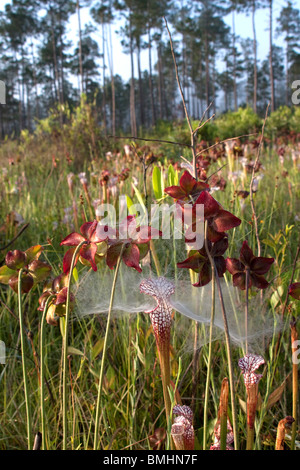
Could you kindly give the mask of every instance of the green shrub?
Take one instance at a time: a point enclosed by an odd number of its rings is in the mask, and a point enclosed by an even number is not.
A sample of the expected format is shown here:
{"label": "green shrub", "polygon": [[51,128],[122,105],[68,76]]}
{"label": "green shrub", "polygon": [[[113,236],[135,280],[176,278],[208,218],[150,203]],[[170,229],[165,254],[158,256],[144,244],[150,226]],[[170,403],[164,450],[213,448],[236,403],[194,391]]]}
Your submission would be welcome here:
{"label": "green shrub", "polygon": [[266,124],[266,128],[265,128],[267,136],[271,137],[276,134],[277,137],[281,136],[290,132],[291,126],[291,122],[293,114],[293,110],[286,106],[280,106],[278,109],[271,113],[267,120]]}
{"label": "green shrub", "polygon": [[261,128],[262,122],[258,115],[250,108],[246,107],[247,108],[240,108],[235,112],[230,111],[223,115],[219,117],[215,120],[216,130],[216,135],[222,140],[239,136],[253,133],[258,132]]}

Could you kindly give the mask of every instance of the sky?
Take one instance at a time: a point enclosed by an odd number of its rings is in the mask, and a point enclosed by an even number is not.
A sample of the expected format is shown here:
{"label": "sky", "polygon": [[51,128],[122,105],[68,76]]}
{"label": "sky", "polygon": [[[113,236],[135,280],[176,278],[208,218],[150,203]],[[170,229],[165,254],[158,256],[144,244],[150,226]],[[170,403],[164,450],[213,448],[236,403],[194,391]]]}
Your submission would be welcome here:
{"label": "sky", "polygon": [[[130,57],[124,53],[121,43],[121,38],[116,32],[120,27],[120,23],[116,22],[112,26],[113,49],[114,55],[113,65],[114,67],[114,74],[119,74],[125,81],[129,80],[131,72],[130,69]],[[269,34],[268,30],[269,24],[269,9],[259,9],[256,13],[256,29],[258,45],[257,51],[259,59],[263,60],[267,57],[269,45]],[[251,15],[237,14],[235,20],[236,35],[242,38],[252,38],[252,20]],[[75,43],[78,41],[78,24],[77,13],[70,18],[68,29],[68,38]],[[274,31],[276,27],[276,19],[279,15],[281,8],[287,4],[287,0],[273,0],[273,21]],[[81,8],[81,19],[82,27],[91,20],[89,13],[89,8]],[[142,69],[148,68],[148,51],[144,51],[141,58],[142,62]],[[99,41],[99,46],[101,51],[102,45],[102,40],[100,28],[98,28],[97,34],[93,34],[94,38]],[[273,32],[274,43],[280,46],[284,46],[283,38],[277,37]],[[232,18],[231,14],[223,18],[230,28],[232,25]],[[4,10],[4,4],[11,3],[10,0],[0,0],[0,10]],[[300,8],[300,0],[293,0],[294,7]],[[153,55],[153,63],[155,63],[155,52]],[[137,69],[135,64],[135,71]]]}

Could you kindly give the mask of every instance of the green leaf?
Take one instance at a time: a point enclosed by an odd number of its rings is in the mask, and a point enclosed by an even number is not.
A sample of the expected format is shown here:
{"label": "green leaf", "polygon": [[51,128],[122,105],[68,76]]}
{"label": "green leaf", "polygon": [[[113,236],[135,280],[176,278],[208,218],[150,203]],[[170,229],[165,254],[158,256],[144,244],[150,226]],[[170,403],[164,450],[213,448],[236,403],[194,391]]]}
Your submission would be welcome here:
{"label": "green leaf", "polygon": [[44,262],[43,262],[36,259],[32,261],[28,267],[29,270],[33,277],[35,281],[36,282],[40,282],[46,279],[50,274],[52,269],[51,266]]}
{"label": "green leaf", "polygon": [[162,173],[158,166],[154,167],[152,175],[152,184],[154,192],[155,197],[157,200],[161,200],[164,194],[164,185],[162,175]]}
{"label": "green leaf", "polygon": [[94,361],[101,352],[102,352],[104,343],[104,338],[100,338],[95,344],[92,349],[91,358],[92,361]]}
{"label": "green leaf", "polygon": [[291,371],[288,376],[285,379],[280,386],[275,389],[269,396],[267,402],[266,408],[267,410],[269,409],[280,400],[283,392],[286,385],[286,381],[287,381],[291,374]]}
{"label": "green leaf", "polygon": [[84,353],[78,349],[74,347],[70,346],[69,346],[67,351],[69,355],[70,354],[80,356],[84,356]]}
{"label": "green leaf", "polygon": [[13,270],[9,268],[5,265],[0,268],[0,283],[5,284],[7,285],[9,282],[9,280],[12,275],[16,275],[16,271]]}
{"label": "green leaf", "polygon": [[126,195],[126,200],[128,211],[130,215],[137,215],[137,210],[136,212],[134,204],[132,200],[129,196]]}
{"label": "green leaf", "polygon": [[25,252],[27,256],[27,262],[28,264],[35,259],[38,259],[40,255],[43,250],[43,247],[40,245],[35,245],[26,250]]}
{"label": "green leaf", "polygon": [[146,209],[144,201],[142,195],[135,185],[133,183],[132,186],[134,190],[136,195],[139,202],[139,203],[144,211],[145,214],[147,212]]}
{"label": "green leaf", "polygon": [[274,249],[275,251],[276,249],[276,245],[272,240],[268,239],[264,239],[263,242],[266,245]]}
{"label": "green leaf", "polygon": [[270,302],[273,309],[275,309],[280,301],[281,297],[282,297],[283,293],[284,290],[282,286],[279,286],[275,292],[272,295],[270,299]]}
{"label": "green leaf", "polygon": [[168,168],[168,186],[177,186],[178,184],[178,172],[176,171],[175,170],[172,164],[170,164]]}
{"label": "green leaf", "polygon": [[65,325],[65,317],[60,317],[59,320],[59,324],[61,335],[64,339]]}
{"label": "green leaf", "polygon": [[77,267],[76,269],[76,265],[73,269],[73,274],[72,272],[74,280],[76,283],[77,283],[79,279]]}

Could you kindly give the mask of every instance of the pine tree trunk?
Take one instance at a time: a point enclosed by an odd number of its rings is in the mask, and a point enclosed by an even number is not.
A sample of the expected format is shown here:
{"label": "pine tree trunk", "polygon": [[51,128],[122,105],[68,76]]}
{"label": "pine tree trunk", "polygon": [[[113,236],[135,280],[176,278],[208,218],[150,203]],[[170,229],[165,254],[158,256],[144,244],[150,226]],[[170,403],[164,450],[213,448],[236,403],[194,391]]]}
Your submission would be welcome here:
{"label": "pine tree trunk", "polygon": [[270,80],[271,96],[271,111],[272,113],[275,109],[275,103],[274,84],[273,63],[273,48],[272,31],[273,25],[272,27],[273,7],[273,0],[269,0],[270,17],[269,22],[269,40],[270,44],[269,57]]}
{"label": "pine tree trunk", "polygon": [[[289,44],[288,39],[287,39],[286,40],[286,91],[285,96],[286,106],[290,105],[289,104]],[[289,34],[289,30],[287,33],[287,38],[288,38]]]}
{"label": "pine tree trunk", "polygon": [[106,108],[106,89],[105,91],[106,85],[106,75],[105,71],[106,67],[105,58],[105,29],[104,20],[102,16],[102,55],[103,81],[103,94],[102,99],[103,119],[104,133],[107,134],[107,129]]}
{"label": "pine tree trunk", "polygon": [[77,0],[76,6],[77,10],[78,21],[79,41],[79,62],[80,82],[80,93],[81,95],[84,91],[83,80],[83,70],[82,51],[82,35],[81,26],[80,7],[79,0]]}
{"label": "pine tree trunk", "polygon": [[209,61],[208,42],[207,34],[206,32],[205,39],[205,72],[206,76],[205,80],[206,94],[206,108],[210,107],[209,106],[210,101],[209,90],[210,82],[209,65]]}
{"label": "pine tree trunk", "polygon": [[252,18],[253,38],[253,43],[254,63],[254,78],[253,99],[253,109],[256,114],[257,110],[257,43],[256,38],[255,17],[255,13],[256,7],[255,0],[253,0],[252,3]]}
{"label": "pine tree trunk", "polygon": [[151,30],[149,26],[148,31],[148,48],[149,68],[149,88],[150,92],[151,110],[151,118],[152,126],[155,126],[156,120],[156,116],[154,100],[153,84],[152,73],[152,53],[151,34]]}
{"label": "pine tree trunk", "polygon": [[137,137],[136,113],[135,108],[135,89],[134,70],[133,49],[132,31],[131,26],[131,19],[130,17],[129,24],[129,33],[130,49],[131,71],[130,93],[130,112],[131,130],[131,134],[133,137]]}
{"label": "pine tree trunk", "polygon": [[157,48],[158,60],[158,88],[159,108],[159,117],[162,121],[163,117],[163,113],[162,94],[162,82],[161,59],[161,46],[159,41]]}
{"label": "pine tree trunk", "polygon": [[235,45],[236,41],[235,26],[235,12],[233,9],[232,14],[232,20],[233,40],[233,84],[234,104],[234,110],[237,111],[238,104],[237,103],[237,91],[236,72],[236,49]]}
{"label": "pine tree trunk", "polygon": [[109,33],[110,53],[108,54],[109,58],[110,67],[111,83],[111,91],[112,97],[111,95],[112,103],[112,135],[115,136],[116,134],[116,113],[115,92],[114,72],[113,63],[113,47],[111,31],[111,24],[109,24]]}
{"label": "pine tree trunk", "polygon": [[55,39],[54,28],[54,20],[52,10],[51,12],[51,30],[52,50],[53,59],[54,71],[54,79],[55,99],[60,102],[59,81],[58,69],[57,62],[57,55]]}
{"label": "pine tree trunk", "polygon": [[144,102],[142,86],[142,76],[141,72],[140,53],[140,45],[138,45],[137,50],[137,57],[138,71],[138,75],[139,95],[139,101],[140,121],[140,126],[138,127],[143,127],[145,123],[144,114]]}
{"label": "pine tree trunk", "polygon": [[38,94],[37,77],[35,65],[35,61],[33,49],[33,43],[31,43],[31,52],[32,58],[33,76],[33,81],[35,93],[35,116],[38,120],[39,118],[39,98]]}
{"label": "pine tree trunk", "polygon": [[62,27],[60,27],[60,33],[59,37],[60,41],[60,73],[61,87],[60,86],[61,93],[60,98],[60,102],[63,106],[65,100],[64,91],[64,71],[63,54],[63,50],[64,46],[61,31],[62,31]]}

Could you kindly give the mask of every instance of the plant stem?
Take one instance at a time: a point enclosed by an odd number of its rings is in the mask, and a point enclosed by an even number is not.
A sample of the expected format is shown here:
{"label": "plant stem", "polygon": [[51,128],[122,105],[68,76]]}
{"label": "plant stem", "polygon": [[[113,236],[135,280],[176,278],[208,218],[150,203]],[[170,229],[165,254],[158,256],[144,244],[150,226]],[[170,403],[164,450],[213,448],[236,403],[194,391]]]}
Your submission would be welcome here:
{"label": "plant stem", "polygon": [[296,359],[295,361],[294,355],[297,354],[298,334],[295,320],[291,322],[291,337],[293,365],[292,366],[292,417],[294,418],[294,422],[292,424],[291,450],[295,450],[295,444],[297,428],[298,412],[297,414],[298,394],[298,364]]}
{"label": "plant stem", "polygon": [[214,323],[215,311],[215,270],[213,265],[212,268],[212,288],[211,295],[212,299],[211,316],[210,322],[209,343],[209,347],[207,365],[207,369],[206,386],[205,390],[204,413],[203,437],[203,450],[206,450],[207,426],[208,409],[207,411],[208,404],[209,388],[211,370],[212,354],[212,332]]}
{"label": "plant stem", "polygon": [[[235,401],[234,390],[234,384],[233,369],[231,349],[230,338],[227,317],[221,286],[219,277],[217,273],[213,257],[212,256],[206,244],[206,251],[212,268],[214,269],[216,282],[220,301],[221,309],[223,318],[225,338],[227,351],[228,365],[229,378],[231,397],[232,419],[233,432],[234,436],[234,442],[235,450],[239,449],[238,448],[237,418]],[[207,233],[207,221],[205,221],[205,233]]]}
{"label": "plant stem", "polygon": [[72,275],[77,255],[82,246],[88,242],[82,241],[76,248],[73,255],[71,263],[68,281],[68,286],[66,303],[65,326],[63,341],[63,385],[62,383],[63,391],[63,450],[66,450],[67,446],[67,384],[68,360],[67,348],[68,350],[68,327],[70,316],[70,291]]}
{"label": "plant stem", "polygon": [[102,392],[102,388],[104,372],[104,365],[106,357],[107,343],[112,310],[115,291],[118,274],[124,248],[124,245],[123,245],[117,262],[113,280],[110,300],[108,312],[107,322],[102,355],[101,365],[99,379],[98,390],[98,394],[96,408],[95,426],[94,439],[94,450],[97,450],[98,446],[98,437],[100,421],[100,409]]}
{"label": "plant stem", "polygon": [[238,450],[238,439],[237,422],[237,418],[235,401],[234,382],[233,369],[231,349],[229,331],[227,318],[222,291],[218,275],[216,275],[216,280],[220,301],[223,319],[226,344],[227,351],[228,365],[229,378],[231,397],[232,419],[233,432],[234,436],[234,442],[235,450]]}
{"label": "plant stem", "polygon": [[42,445],[42,449],[46,451],[46,437],[45,416],[44,398],[45,382],[44,352],[45,344],[45,322],[48,308],[50,303],[55,296],[49,296],[47,300],[44,308],[41,322],[40,341],[40,395],[41,417],[41,423]]}
{"label": "plant stem", "polygon": [[22,363],[23,375],[24,387],[24,391],[26,408],[27,422],[27,432],[28,446],[28,450],[32,450],[31,421],[31,413],[29,397],[28,388],[28,379],[26,363],[25,356],[25,342],[24,329],[22,307],[22,295],[21,290],[23,269],[20,269],[18,275],[18,307],[20,330],[21,347]]}
{"label": "plant stem", "polygon": [[246,277],[245,282],[246,286],[245,295],[246,299],[245,300],[245,350],[247,355],[248,353],[248,320],[249,300],[249,268],[246,268]]}

